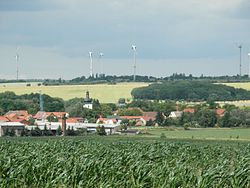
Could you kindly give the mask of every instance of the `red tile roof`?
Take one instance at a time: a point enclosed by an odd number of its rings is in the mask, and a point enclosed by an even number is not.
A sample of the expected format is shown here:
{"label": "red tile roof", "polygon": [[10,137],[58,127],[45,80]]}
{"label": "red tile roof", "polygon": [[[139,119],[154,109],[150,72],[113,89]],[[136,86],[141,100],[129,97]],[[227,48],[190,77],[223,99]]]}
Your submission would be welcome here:
{"label": "red tile roof", "polygon": [[190,113],[195,113],[195,109],[193,108],[187,108],[183,110],[183,112]]}
{"label": "red tile roof", "polygon": [[46,118],[52,115],[56,116],[59,120],[60,119],[62,118],[65,113],[66,115],[66,112],[43,112],[39,111],[34,117],[36,119],[41,119]]}
{"label": "red tile roof", "polygon": [[[145,120],[147,121],[150,120],[150,119],[154,121],[156,118],[157,112],[143,112],[143,116]],[[147,118],[148,120],[146,120]],[[146,118],[146,119],[145,119],[145,118]]]}
{"label": "red tile roof", "polygon": [[0,122],[9,122],[10,121],[7,117],[3,116],[0,116]]}
{"label": "red tile roof", "polygon": [[221,117],[223,117],[225,112],[225,109],[216,109],[216,114]]}

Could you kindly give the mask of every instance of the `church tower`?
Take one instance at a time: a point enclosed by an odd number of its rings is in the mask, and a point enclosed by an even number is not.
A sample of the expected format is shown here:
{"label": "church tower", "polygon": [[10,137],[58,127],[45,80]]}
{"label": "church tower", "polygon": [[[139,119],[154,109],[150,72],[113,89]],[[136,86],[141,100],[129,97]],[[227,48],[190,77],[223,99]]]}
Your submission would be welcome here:
{"label": "church tower", "polygon": [[89,91],[86,92],[86,98],[85,96],[84,101],[83,108],[92,109],[93,109],[93,100],[90,98]]}

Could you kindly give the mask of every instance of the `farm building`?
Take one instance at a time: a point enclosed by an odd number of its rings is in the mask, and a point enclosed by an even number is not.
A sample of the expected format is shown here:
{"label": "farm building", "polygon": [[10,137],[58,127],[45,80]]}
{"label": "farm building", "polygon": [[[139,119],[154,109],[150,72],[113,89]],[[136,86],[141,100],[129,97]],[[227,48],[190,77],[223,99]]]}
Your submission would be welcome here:
{"label": "farm building", "polygon": [[20,136],[22,131],[24,130],[25,125],[19,122],[0,122],[0,136],[4,136],[4,135],[8,129],[10,131],[14,130],[14,132],[16,136]]}
{"label": "farm building", "polygon": [[[83,128],[90,132],[96,132],[96,128],[100,126],[104,126],[105,130],[107,133],[108,134],[112,134],[120,130],[120,126],[118,125],[104,124],[86,123],[66,123],[66,129],[70,129],[73,128],[74,130],[78,130]],[[45,130],[44,129],[46,125],[46,128],[50,130],[54,133],[55,133],[57,129],[58,129],[60,125],[62,129],[62,123],[60,122],[53,122],[47,123],[49,122],[43,123],[45,122],[41,122],[34,126],[27,126],[25,127],[29,130],[31,130],[37,127],[41,130]]]}
{"label": "farm building", "polygon": [[174,119],[179,118],[181,117],[183,112],[181,111],[172,111],[169,116],[169,117]]}

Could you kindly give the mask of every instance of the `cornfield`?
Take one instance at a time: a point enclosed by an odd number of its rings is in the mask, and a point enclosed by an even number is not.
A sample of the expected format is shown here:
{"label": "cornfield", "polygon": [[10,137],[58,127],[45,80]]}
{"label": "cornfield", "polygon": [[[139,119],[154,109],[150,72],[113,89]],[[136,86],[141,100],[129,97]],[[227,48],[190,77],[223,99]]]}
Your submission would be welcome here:
{"label": "cornfield", "polygon": [[250,143],[238,142],[223,143],[219,142],[198,142],[163,140],[140,140],[96,138],[34,138],[20,138],[14,139],[8,138],[0,139],[0,187],[58,187],[62,188],[75,187],[111,187],[109,188],[118,187],[156,188],[179,187],[235,187],[246,188],[250,187]]}

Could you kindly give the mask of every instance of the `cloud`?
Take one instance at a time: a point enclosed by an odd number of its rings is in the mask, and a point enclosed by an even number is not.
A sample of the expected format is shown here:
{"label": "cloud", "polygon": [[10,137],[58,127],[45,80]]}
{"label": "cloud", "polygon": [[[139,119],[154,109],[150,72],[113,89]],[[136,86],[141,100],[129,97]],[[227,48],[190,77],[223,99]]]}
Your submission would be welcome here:
{"label": "cloud", "polygon": [[[48,61],[53,58],[55,60],[50,63],[58,65],[58,60],[62,64],[72,60],[84,58],[88,58],[88,51],[93,51],[96,55],[101,51],[105,53],[105,58],[110,59],[117,60],[116,63],[121,63],[132,57],[131,46],[134,42],[137,46],[139,59],[146,59],[151,62],[154,60],[161,60],[160,63],[169,62],[169,59],[178,59],[183,63],[185,59],[211,59],[220,61],[238,56],[237,42],[243,43],[244,49],[250,45],[250,39],[249,32],[250,28],[249,17],[249,0],[175,0],[64,0],[0,0],[0,42],[2,46],[11,46],[14,50],[17,45],[28,46],[31,53],[35,53],[36,49],[55,49],[52,54],[45,50],[45,54],[41,59]],[[195,65],[194,69],[201,70],[201,67]],[[110,67],[114,67],[114,73],[117,70],[114,65]],[[182,66],[189,70],[187,65]],[[163,68],[158,71],[163,72]],[[56,58],[57,54],[60,58]]]}
{"label": "cloud", "polygon": [[51,9],[55,9],[56,8],[58,4],[54,3],[53,1],[45,0],[1,0],[0,3],[0,11],[39,11]]}

